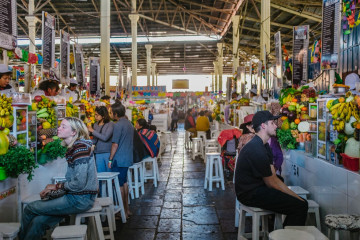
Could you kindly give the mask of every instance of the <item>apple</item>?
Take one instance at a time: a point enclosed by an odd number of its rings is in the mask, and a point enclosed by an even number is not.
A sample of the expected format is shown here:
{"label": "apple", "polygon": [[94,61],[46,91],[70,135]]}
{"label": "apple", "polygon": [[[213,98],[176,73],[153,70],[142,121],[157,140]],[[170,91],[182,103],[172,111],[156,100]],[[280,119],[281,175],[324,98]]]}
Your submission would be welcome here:
{"label": "apple", "polygon": [[37,128],[38,131],[43,129],[42,125],[39,125]]}
{"label": "apple", "polygon": [[42,101],[42,97],[38,95],[34,97],[34,99],[37,103],[38,102]]}

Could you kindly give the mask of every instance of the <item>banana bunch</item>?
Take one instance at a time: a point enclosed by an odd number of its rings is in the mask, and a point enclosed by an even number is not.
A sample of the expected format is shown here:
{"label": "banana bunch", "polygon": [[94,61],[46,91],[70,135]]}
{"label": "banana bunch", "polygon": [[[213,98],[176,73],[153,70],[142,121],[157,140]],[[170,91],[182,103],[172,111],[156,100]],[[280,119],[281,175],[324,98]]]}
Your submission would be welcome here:
{"label": "banana bunch", "polygon": [[73,107],[66,106],[66,116],[73,117],[78,117],[79,112],[79,108],[75,105],[73,105]]}
{"label": "banana bunch", "polygon": [[333,129],[339,132],[343,131],[345,128],[345,120],[333,120],[332,125],[333,123]]}

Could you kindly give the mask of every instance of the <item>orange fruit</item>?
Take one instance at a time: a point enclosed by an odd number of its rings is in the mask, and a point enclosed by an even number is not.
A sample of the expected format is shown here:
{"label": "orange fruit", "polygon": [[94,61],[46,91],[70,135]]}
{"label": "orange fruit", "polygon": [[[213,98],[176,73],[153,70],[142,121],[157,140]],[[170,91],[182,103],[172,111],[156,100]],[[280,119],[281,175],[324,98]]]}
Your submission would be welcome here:
{"label": "orange fruit", "polygon": [[296,119],[294,120],[295,124],[299,124],[301,122],[300,119]]}
{"label": "orange fruit", "polygon": [[293,97],[292,102],[297,102],[297,100],[298,99],[294,98]]}

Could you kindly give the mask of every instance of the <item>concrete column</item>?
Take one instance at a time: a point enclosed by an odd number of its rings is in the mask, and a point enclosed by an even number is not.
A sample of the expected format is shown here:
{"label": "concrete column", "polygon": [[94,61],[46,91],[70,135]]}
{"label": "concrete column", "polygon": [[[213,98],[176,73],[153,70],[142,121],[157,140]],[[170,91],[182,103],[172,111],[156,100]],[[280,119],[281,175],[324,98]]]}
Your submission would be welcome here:
{"label": "concrete column", "polygon": [[159,73],[157,71],[156,76],[156,86],[158,86],[158,79]]}
{"label": "concrete column", "polygon": [[[264,47],[266,48],[266,52],[267,56],[270,51],[270,33],[270,1],[268,0],[261,0],[261,21],[260,42],[260,59],[263,63],[265,67],[265,72],[266,70],[266,62],[264,62],[265,58],[267,57],[263,55],[265,54]],[[260,88],[263,89],[263,82],[261,77],[260,84]]]}
{"label": "concrete column", "polygon": [[217,92],[218,90],[218,66],[217,61],[213,61],[214,69],[214,81],[215,79],[214,86],[214,91]]}
{"label": "concrete column", "polygon": [[131,58],[132,77],[132,85],[135,86],[137,85],[137,41],[136,43],[137,35],[137,22],[139,19],[139,14],[133,13],[128,15],[131,21],[131,38],[132,36],[131,51],[132,51]]}
{"label": "concrete column", "polygon": [[239,65],[239,59],[238,55],[239,49],[239,42],[240,36],[239,29],[240,15],[236,15],[232,17],[233,27],[233,74],[236,72]]}
{"label": "concrete column", "polygon": [[151,53],[152,45],[150,44],[146,44],[145,46],[146,50],[147,60],[147,86],[150,86],[151,70]]}
{"label": "concrete column", "polygon": [[[34,0],[29,0],[28,5],[28,16],[25,16],[25,20],[26,19],[28,23],[29,37],[30,42],[29,47],[29,52],[35,54],[36,52],[35,42],[36,36],[36,23],[41,21],[40,19],[34,16],[34,11],[35,7]],[[31,82],[32,78],[36,73],[36,65],[32,65],[34,66],[30,66],[29,71],[26,75],[27,76],[25,80],[25,86],[24,90],[27,94],[30,90]]]}
{"label": "concrete column", "polygon": [[224,44],[222,43],[217,43],[218,53],[218,67],[219,83],[219,91],[223,91],[222,86],[223,82],[222,84],[223,67],[223,50]]}
{"label": "concrete column", "polygon": [[106,95],[110,95],[110,5],[111,5],[109,0],[101,0],[100,5],[100,13],[101,11],[100,20],[101,39],[100,50],[100,76],[101,74],[100,80],[102,86],[105,82],[105,93]]}
{"label": "concrete column", "polygon": [[213,93],[215,90],[214,91],[215,87],[214,83],[215,85],[214,80],[214,73],[212,72],[211,74],[212,78],[211,87],[212,85],[211,90]]}
{"label": "concrete column", "polygon": [[152,63],[151,65],[152,75],[152,86],[156,86],[155,83],[155,77],[156,67],[156,63]]}

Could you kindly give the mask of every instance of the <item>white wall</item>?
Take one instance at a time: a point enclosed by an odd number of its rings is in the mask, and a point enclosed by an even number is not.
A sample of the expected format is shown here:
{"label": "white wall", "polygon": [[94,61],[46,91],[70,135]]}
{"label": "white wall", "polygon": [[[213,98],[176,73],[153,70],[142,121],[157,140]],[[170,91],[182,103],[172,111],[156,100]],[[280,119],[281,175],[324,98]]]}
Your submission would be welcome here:
{"label": "white wall", "polygon": [[[327,235],[327,230],[324,223],[325,215],[330,214],[351,214],[360,215],[360,177],[359,173],[350,171],[338,166],[333,165],[326,161],[321,159],[315,158],[312,155],[306,154],[302,151],[291,150],[284,152],[283,176],[287,185],[295,185],[300,186],[309,191],[311,195],[307,197],[317,202],[320,206],[320,214],[322,226],[322,232]],[[343,235],[339,239],[348,239],[347,234],[342,233]],[[298,175],[293,173],[296,168],[298,168]]]}

